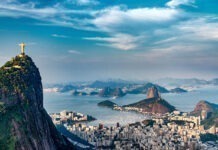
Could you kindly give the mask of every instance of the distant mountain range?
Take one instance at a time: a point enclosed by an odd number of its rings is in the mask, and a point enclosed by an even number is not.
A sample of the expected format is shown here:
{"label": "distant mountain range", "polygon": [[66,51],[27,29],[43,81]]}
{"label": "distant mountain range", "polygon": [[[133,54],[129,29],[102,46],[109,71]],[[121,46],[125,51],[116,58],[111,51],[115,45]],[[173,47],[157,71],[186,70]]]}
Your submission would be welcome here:
{"label": "distant mountain range", "polygon": [[[47,88],[51,88],[55,87],[59,89],[59,92],[68,92],[72,90],[78,89],[82,89],[86,87],[93,88],[101,89],[106,87],[115,88],[123,88],[125,87],[130,88],[144,85],[150,83],[157,85],[161,87],[172,87],[176,88],[187,87],[193,87],[207,85],[218,85],[218,78],[212,79],[213,80],[208,80],[193,78],[187,79],[167,78],[164,78],[160,79],[151,81],[153,82],[139,81],[131,81],[119,79],[112,79],[103,81],[97,80],[93,82],[71,82],[63,84],[45,84],[44,87]],[[164,89],[163,93],[165,91]]]}
{"label": "distant mountain range", "polygon": [[195,86],[210,85],[218,85],[218,77],[217,79],[207,80],[194,78],[186,79],[169,78],[168,78],[164,78],[156,80],[154,82],[162,86],[170,86],[174,87],[189,86]]}
{"label": "distant mountain range", "polygon": [[95,81],[91,84],[88,86],[91,88],[103,88],[107,87],[114,88],[120,88],[130,85],[135,84],[137,84],[130,81],[120,80],[114,80],[102,81],[96,80],[98,81]]}
{"label": "distant mountain range", "polygon": [[[44,87],[48,87],[48,91],[56,91],[61,93],[70,92],[75,96],[80,95],[101,95],[99,96],[107,95],[106,97],[118,96],[117,97],[123,96],[126,94],[145,94],[147,93],[149,88],[153,86],[157,87],[157,88],[160,93],[184,93],[195,89],[203,86],[212,85],[218,85],[218,77],[217,79],[209,80],[204,80],[195,78],[189,79],[182,79],[168,78],[164,78],[152,82],[138,81],[129,81],[118,79],[113,80],[113,79],[102,81],[98,80],[93,82],[76,82],[72,83],[47,85]],[[110,91],[114,90],[118,88],[121,89],[120,93],[121,94],[115,95],[110,93],[105,93],[105,88],[110,88]],[[122,90],[123,93],[121,93]],[[104,93],[106,94],[101,94]]]}
{"label": "distant mountain range", "polygon": [[[126,95],[127,94],[146,94],[148,91],[148,89],[154,86],[157,87],[158,91],[161,93],[169,93],[170,91],[163,87],[156,84],[151,83],[139,84],[127,82],[122,83],[120,82],[111,82],[113,81],[107,82],[100,81],[96,81],[89,85],[83,86],[65,85],[60,87],[59,86],[57,91],[62,93],[69,92],[70,92],[75,96],[94,95],[98,95],[102,97],[121,97]],[[177,89],[178,93],[184,91],[183,89]],[[87,91],[85,90],[89,89],[89,91]]]}
{"label": "distant mountain range", "polygon": [[154,86],[157,88],[160,93],[169,93],[169,91],[165,88],[156,84],[150,83],[145,83],[147,84],[140,85],[136,85],[129,88],[126,92],[129,94],[146,94],[148,91],[148,89]]}

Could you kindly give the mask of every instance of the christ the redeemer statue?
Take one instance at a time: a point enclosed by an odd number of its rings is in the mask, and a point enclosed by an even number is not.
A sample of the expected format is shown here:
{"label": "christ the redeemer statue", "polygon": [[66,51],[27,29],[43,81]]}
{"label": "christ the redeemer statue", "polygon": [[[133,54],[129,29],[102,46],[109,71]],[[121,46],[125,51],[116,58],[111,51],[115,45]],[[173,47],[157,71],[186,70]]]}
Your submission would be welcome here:
{"label": "christ the redeemer statue", "polygon": [[21,47],[21,54],[24,55],[25,55],[25,45],[26,47],[25,43],[22,43],[18,45]]}

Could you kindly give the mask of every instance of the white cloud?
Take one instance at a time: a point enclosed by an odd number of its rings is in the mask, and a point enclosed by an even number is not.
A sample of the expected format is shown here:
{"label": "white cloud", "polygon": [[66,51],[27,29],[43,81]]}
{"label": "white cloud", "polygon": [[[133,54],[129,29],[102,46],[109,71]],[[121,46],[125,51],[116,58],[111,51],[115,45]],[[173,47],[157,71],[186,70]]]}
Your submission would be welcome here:
{"label": "white cloud", "polygon": [[0,16],[15,17],[19,18],[20,17],[26,17],[35,19],[43,21],[48,22],[55,24],[57,23],[59,26],[61,23],[59,22],[63,22],[62,24],[66,24],[67,23],[73,25],[73,15],[78,14],[85,14],[89,15],[91,12],[84,10],[67,9],[61,6],[56,6],[56,5],[48,7],[37,8],[36,5],[37,4],[32,2],[24,3],[20,3],[16,1],[14,2],[2,2],[1,0],[0,5]]}
{"label": "white cloud", "polygon": [[74,50],[69,50],[68,53],[73,54],[81,54],[81,52]]}
{"label": "white cloud", "polygon": [[[36,7],[36,4],[32,2],[24,3],[26,4],[20,3],[15,0],[8,0],[6,1],[0,1],[0,16],[19,17],[26,17],[35,19],[40,21],[38,24],[54,25],[73,28],[81,30],[85,30],[102,32],[107,35],[104,37],[88,37],[83,39],[96,41],[98,45],[107,46],[123,50],[130,50],[139,48],[144,44],[158,44],[161,46],[168,43],[176,44],[180,41],[208,41],[210,40],[217,41],[218,30],[218,25],[217,21],[207,21],[209,18],[198,19],[191,13],[186,13],[181,9],[176,7],[182,5],[193,5],[195,0],[172,0],[167,3],[165,7],[150,7],[128,8],[125,6],[120,6],[108,7],[96,10],[90,9],[76,9],[76,10],[67,8],[60,4],[47,7]],[[90,4],[99,1],[93,0],[75,0],[79,3],[84,4]],[[65,35],[53,34],[51,36],[59,38],[69,38]],[[68,3],[73,2],[74,0],[68,0]],[[191,17],[187,16],[190,14]]]}
{"label": "white cloud", "polygon": [[162,23],[176,19],[182,14],[181,10],[174,9],[168,8],[137,8],[131,9],[123,8],[120,6],[114,6],[116,7],[107,8],[97,12],[95,18],[90,22],[93,24],[98,28],[101,30],[108,31],[112,31],[117,28],[121,28],[124,26],[132,27],[136,27],[140,25],[150,24],[153,23],[155,24]]}
{"label": "white cloud", "polygon": [[[76,28],[76,29],[96,31],[105,32],[110,32],[125,27],[129,30],[129,28],[135,28],[139,26],[139,25],[143,26],[147,24],[155,23],[160,24],[176,19],[182,14],[181,10],[173,9],[164,7],[162,8],[149,8],[145,7],[139,8],[133,8],[129,9],[122,6],[117,6],[101,9],[95,10],[91,9],[85,10],[87,9],[70,9],[66,8],[60,3],[59,5],[55,5],[48,7],[42,7],[38,8],[35,3],[31,2],[25,3],[20,3],[15,1],[11,2],[7,2],[1,1],[0,4],[0,16],[17,17],[26,17],[36,19],[44,22],[38,24],[55,25]],[[94,0],[77,0],[81,3],[90,3]],[[81,15],[84,17],[79,17],[76,15]]]}
{"label": "white cloud", "polygon": [[50,35],[53,37],[60,38],[69,38],[69,37],[65,35],[55,34]]}
{"label": "white cloud", "polygon": [[85,39],[97,41],[97,45],[108,46],[122,50],[132,50],[140,47],[146,39],[144,35],[147,32],[152,32],[154,26],[161,26],[175,20],[179,19],[183,14],[181,10],[174,9],[168,8],[133,8],[129,9],[125,7],[120,6],[116,6],[101,10],[96,12],[94,19],[89,20],[90,24],[95,26],[99,31],[108,33],[109,37],[101,37],[87,38]]}
{"label": "white cloud", "polygon": [[180,43],[169,43],[168,45],[160,46],[150,47],[148,51],[135,54],[133,55],[139,60],[145,60],[148,62],[152,63],[156,63],[160,64],[164,62],[172,63],[173,62],[177,63],[180,62],[181,64],[186,63],[188,62],[186,61],[190,61],[190,63],[194,63],[192,62],[195,58],[195,60],[201,59],[205,57],[211,57],[210,54],[205,54],[206,51],[211,50],[211,45],[206,44],[202,44]]}
{"label": "white cloud", "polygon": [[107,46],[115,48],[122,50],[131,50],[136,48],[141,44],[142,40],[145,37],[141,36],[134,36],[127,34],[119,33],[117,34],[116,34],[110,37],[87,37],[83,39],[90,40],[91,40],[99,42],[101,42],[97,44],[100,45]]}
{"label": "white cloud", "polygon": [[68,3],[76,4],[81,6],[92,5],[98,5],[99,3],[99,1],[95,0],[67,0]]}
{"label": "white cloud", "polygon": [[177,40],[177,37],[171,37],[169,38],[155,42],[153,43],[156,44],[162,44],[172,42]]}
{"label": "white cloud", "polygon": [[196,0],[171,0],[165,4],[171,8],[175,8],[181,5],[187,5],[195,7],[194,5],[195,1]]}
{"label": "white cloud", "polygon": [[176,27],[181,33],[186,38],[191,40],[190,38],[192,38],[192,40],[196,40],[201,41],[218,41],[218,23],[215,21],[214,23],[213,19],[206,17],[207,18],[203,18],[191,20],[184,22],[183,22],[177,26]]}

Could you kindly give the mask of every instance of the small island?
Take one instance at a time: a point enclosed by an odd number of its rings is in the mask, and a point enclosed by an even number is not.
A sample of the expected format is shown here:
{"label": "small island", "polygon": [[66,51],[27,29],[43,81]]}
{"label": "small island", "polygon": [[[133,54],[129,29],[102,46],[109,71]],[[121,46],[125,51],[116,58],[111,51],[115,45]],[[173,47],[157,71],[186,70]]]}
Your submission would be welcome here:
{"label": "small island", "polygon": [[184,93],[189,92],[187,90],[180,88],[173,88],[175,89],[171,89],[170,92],[173,93]]}
{"label": "small island", "polygon": [[86,96],[88,94],[84,92],[79,92],[76,90],[72,92],[72,95],[75,96]]}
{"label": "small island", "polygon": [[112,108],[113,109],[116,105],[117,107],[117,104],[108,100],[104,100],[106,101],[99,102],[98,105],[98,106]]}
{"label": "small island", "polygon": [[99,93],[99,96],[102,97],[122,97],[126,95],[127,94],[123,92],[121,88],[114,88],[107,87],[103,88]]}

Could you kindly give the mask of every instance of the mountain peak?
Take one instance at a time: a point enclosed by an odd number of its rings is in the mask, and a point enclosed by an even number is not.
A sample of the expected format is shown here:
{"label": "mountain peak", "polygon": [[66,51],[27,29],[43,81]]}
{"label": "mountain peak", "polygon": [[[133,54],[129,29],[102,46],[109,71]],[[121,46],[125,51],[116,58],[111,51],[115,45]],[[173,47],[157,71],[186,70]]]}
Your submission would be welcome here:
{"label": "mountain peak", "polygon": [[213,112],[218,110],[218,105],[216,104],[214,104],[204,100],[202,100],[198,102],[195,107],[194,111],[191,113],[196,114],[200,114],[203,110],[209,112]]}
{"label": "mountain peak", "polygon": [[175,109],[176,111],[175,107],[170,104],[165,100],[161,98],[160,94],[156,86],[152,86],[152,87],[148,89],[147,96],[147,98],[138,102],[127,105],[124,105],[130,107],[134,107],[142,109],[145,112],[159,113],[162,114],[174,111]]}
{"label": "mountain peak", "polygon": [[0,68],[0,122],[1,120],[0,129],[0,145],[1,149],[35,149],[39,150],[54,149],[73,149],[72,145],[58,132],[52,121],[50,117],[47,113],[43,106],[43,93],[40,73],[38,69],[30,57],[24,54],[23,55],[19,55],[13,58]]}
{"label": "mountain peak", "polygon": [[161,98],[160,94],[156,86],[152,86],[154,87],[149,88],[147,93],[147,97],[148,99],[151,98]]}
{"label": "mountain peak", "polygon": [[[34,105],[37,107],[43,107],[43,99],[42,86],[40,73],[38,69],[30,57],[26,55],[21,56],[23,57],[17,56],[13,58],[9,61],[5,63],[5,65],[0,68],[0,100],[5,103],[6,106],[11,106],[19,104],[23,104]],[[34,95],[35,97],[32,96]]]}

